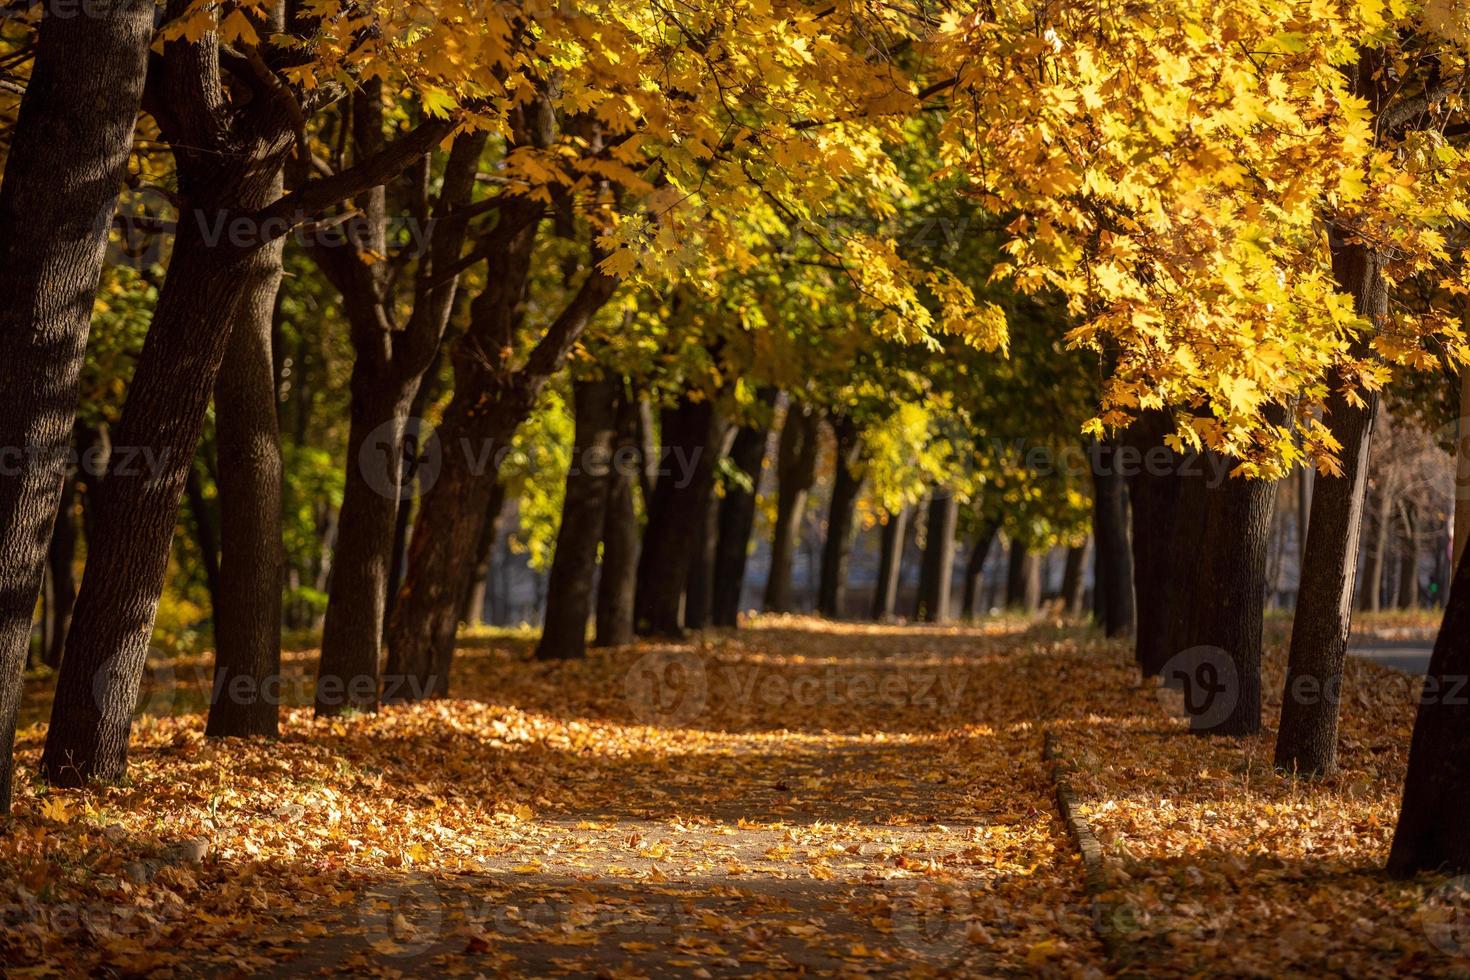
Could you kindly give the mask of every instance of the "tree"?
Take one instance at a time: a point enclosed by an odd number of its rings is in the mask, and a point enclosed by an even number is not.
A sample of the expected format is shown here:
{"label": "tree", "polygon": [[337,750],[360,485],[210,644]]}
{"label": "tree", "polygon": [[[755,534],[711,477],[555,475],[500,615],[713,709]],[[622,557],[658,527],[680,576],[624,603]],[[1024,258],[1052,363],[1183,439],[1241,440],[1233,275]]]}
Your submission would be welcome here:
{"label": "tree", "polygon": [[34,609],[58,505],[93,299],[99,279],[108,230],[125,167],[141,98],[154,11],[152,3],[130,0],[106,6],[101,16],[76,17],[49,10],[42,18],[33,66],[10,142],[0,194],[0,283],[5,297],[0,330],[8,355],[0,361],[0,379],[9,393],[29,392],[29,397],[9,399],[0,414],[0,440],[16,468],[0,482],[0,812],[9,812],[14,731]]}
{"label": "tree", "polygon": [[808,495],[814,482],[816,472],[820,414],[811,406],[793,398],[788,404],[776,458],[777,497],[775,521],[770,552],[770,569],[765,588],[764,607],[767,612],[789,612],[793,610],[791,586],[792,564]]}

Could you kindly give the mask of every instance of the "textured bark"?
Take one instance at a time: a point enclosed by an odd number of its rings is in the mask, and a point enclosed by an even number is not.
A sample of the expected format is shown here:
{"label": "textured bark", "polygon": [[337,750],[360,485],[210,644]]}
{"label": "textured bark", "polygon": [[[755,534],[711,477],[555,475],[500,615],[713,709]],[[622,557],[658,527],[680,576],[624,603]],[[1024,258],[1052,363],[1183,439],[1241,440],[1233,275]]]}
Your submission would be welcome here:
{"label": "textured bark", "polygon": [[46,620],[41,660],[53,669],[59,666],[63,653],[65,638],[69,630],[76,597],[76,582],[74,568],[77,538],[76,518],[74,512],[76,500],[76,479],[69,475],[63,481],[53,532],[47,553],[47,576]]}
{"label": "textured bark", "polygon": [[324,625],[315,699],[317,715],[334,715],[349,710],[374,710],[378,702],[378,669],[392,556],[392,535],[398,509],[398,493],[405,475],[402,466],[403,431],[412,395],[392,378],[382,378],[367,358],[356,359],[350,383],[348,458],[333,557],[333,570]]}
{"label": "textured bark", "polygon": [[387,630],[388,655],[383,698],[397,700],[447,695],[456,629],[464,592],[475,569],[475,552],[499,475],[497,451],[506,446],[532,410],[541,390],[565,361],[567,354],[614,291],[617,282],[595,268],[600,255],[595,250],[587,275],[571,300],[546,328],[519,368],[506,355],[515,349],[536,226],[535,220],[510,229],[496,248],[496,273],[471,305],[471,324],[451,350],[456,388],[439,431],[443,452],[440,476],[422,500],[411,543],[406,577]]}
{"label": "textured bark", "polygon": [[[49,780],[60,785],[79,785],[89,778],[118,779],[125,773],[130,725],[167,564],[175,517],[235,314],[251,270],[250,252],[207,240],[199,220],[181,221],[168,271],[113,443],[142,453],[121,465],[116,447],[98,502],[98,519],[55,696],[42,767]],[[185,215],[213,213],[225,204],[207,193],[228,188],[231,209],[261,207],[268,202],[279,162],[290,139],[290,126],[282,126],[277,142],[268,141],[262,156],[274,162],[262,169],[256,154],[201,165],[194,153],[178,155],[186,198],[202,206],[183,210]]]}
{"label": "textured bark", "polygon": [[689,630],[702,630],[711,625],[715,550],[717,545],[719,498],[712,490],[705,495],[704,519],[695,524],[696,532],[690,543],[691,561],[685,594],[684,625]]}
{"label": "textured bark", "polygon": [[[1349,637],[1376,396],[1369,395],[1367,405],[1357,408],[1335,393],[1340,385],[1335,383],[1324,410],[1324,422],[1340,444],[1341,476],[1317,475],[1307,533],[1306,553],[1294,620],[1275,759],[1276,767],[1312,777],[1334,770],[1343,667]],[[1363,247],[1336,245],[1332,262],[1339,285],[1354,296],[1358,312],[1378,323],[1387,313],[1388,296],[1378,259]],[[1368,586],[1376,601],[1377,571],[1370,562]],[[1388,513],[1379,514],[1386,524]]]}
{"label": "textured bark", "polygon": [[809,406],[792,400],[788,408],[779,443],[777,459],[777,513],[770,554],[770,568],[764,595],[764,607],[767,612],[783,613],[792,611],[792,566],[808,495],[814,480],[817,457],[819,414]]}
{"label": "textured bark", "polygon": [[613,377],[573,382],[573,398],[575,419],[574,456],[566,478],[564,500],[553,560],[549,573],[545,623],[534,655],[539,659],[580,659],[586,656],[588,620],[592,613],[598,550],[605,522],[609,476],[616,439],[616,401],[620,383]]}
{"label": "textured bark", "polygon": [[958,501],[948,490],[935,490],[929,502],[925,545],[921,562],[919,586],[915,606],[915,619],[922,622],[939,623],[947,622],[950,617],[950,599],[955,549],[954,535],[958,512]]}
{"label": "textured bark", "polygon": [[1171,658],[1201,642],[1197,637],[1197,594],[1209,587],[1208,578],[1210,572],[1204,549],[1209,503],[1203,474],[1204,464],[1198,455],[1177,458],[1176,497],[1172,530],[1179,540],[1197,542],[1195,547],[1167,549],[1167,562],[1161,570],[1166,604],[1160,625],[1163,639],[1155,655],[1161,659],[1140,664],[1145,676],[1156,676]]}
{"label": "textured bark", "polygon": [[880,622],[890,620],[895,616],[899,588],[901,580],[903,553],[911,510],[905,507],[896,513],[887,515],[881,536],[879,565],[870,618]]}
{"label": "textured bark", "polygon": [[979,616],[981,576],[999,529],[998,523],[986,517],[982,522],[972,543],[966,563],[962,604],[962,615],[967,619],[973,619]]}
{"label": "textured bark", "polygon": [[1264,609],[1266,557],[1277,485],[1269,481],[1236,479],[1206,488],[1206,522],[1200,548],[1200,574],[1188,599],[1195,612],[1191,627],[1195,643],[1223,651],[1233,667],[1233,677],[1221,676],[1217,696],[1223,698],[1228,709],[1219,719],[1212,712],[1216,702],[1211,698],[1186,698],[1186,707],[1201,709],[1191,717],[1191,731],[1196,734],[1243,736],[1257,733],[1261,727],[1261,638]]}
{"label": "textured bark", "polygon": [[[150,77],[149,108],[176,157],[181,215],[166,276],[115,437],[115,448],[98,504],[98,520],[57,685],[41,768],[51,782],[76,786],[89,778],[116,779],[125,773],[130,725],[165,572],[178,506],[240,299],[247,291],[256,250],[289,231],[291,224],[381,182],[442,138],[450,124],[426,123],[380,158],[309,183],[277,201],[282,164],[296,142],[292,115],[272,86],[253,77],[225,80],[216,36],[207,34],[198,42],[174,41],[166,47]],[[236,218],[247,215],[243,236]],[[250,98],[238,89],[253,86]]]}
{"label": "textured bark", "polygon": [[283,575],[282,516],[282,459],[276,407],[272,338],[275,307],[282,276],[283,241],[278,240],[253,252],[215,393],[215,432],[221,536],[219,581],[220,601],[214,610],[216,657],[206,736],[276,736],[278,732]]}
{"label": "textured bark", "polygon": [[1393,875],[1406,877],[1423,870],[1453,874],[1470,872],[1470,835],[1466,831],[1465,815],[1470,811],[1470,699],[1466,695],[1466,678],[1470,676],[1470,562],[1462,561],[1452,583],[1445,614],[1429,663],[1412,737],[1400,814],[1386,868]]}
{"label": "textured bark", "polygon": [[1069,616],[1081,616],[1084,609],[1085,587],[1085,563],[1088,549],[1087,541],[1080,545],[1072,546],[1067,550],[1061,588],[1062,610]]}
{"label": "textured bark", "polygon": [[[737,625],[756,510],[757,495],[769,436],[769,427],[763,423],[742,426],[735,436],[730,452],[731,463],[750,479],[750,489],[735,485],[728,486],[717,511],[718,537],[715,554],[712,588],[712,623],[717,626],[733,627]],[[764,388],[757,392],[757,401],[763,410],[774,402],[777,393],[774,388]]]}
{"label": "textured bark", "polygon": [[[1197,479],[1198,457],[1184,457],[1165,447],[1164,440],[1171,427],[1167,414],[1158,410],[1143,413],[1129,431],[1127,444],[1139,457],[1138,469],[1127,478],[1132,515],[1132,555],[1136,625],[1135,656],[1144,677],[1156,676],[1176,650],[1170,646],[1174,596],[1178,584],[1172,573],[1181,560],[1179,543],[1187,532],[1179,526],[1181,494],[1186,480]],[[1099,538],[1100,556],[1103,541]]]}
{"label": "textured bark", "polygon": [[862,447],[858,426],[845,414],[832,417],[831,423],[836,441],[836,463],[828,516],[827,531],[823,546],[817,605],[818,613],[834,620],[842,616],[846,592],[847,564],[852,542],[856,504],[862,486],[861,463]]}
{"label": "textured bark", "polygon": [[[342,295],[355,356],[350,384],[348,464],[338,523],[331,587],[324,626],[315,707],[319,716],[377,707],[378,671],[395,572],[395,546],[402,547],[407,535],[403,499],[414,485],[417,467],[405,465],[405,439],[410,436],[419,443],[408,450],[422,456],[443,449],[420,422],[409,419],[425,373],[436,360],[457,292],[457,279],[443,270],[458,261],[466,235],[465,222],[447,217],[471,200],[476,169],[485,145],[484,137],[465,135],[455,140],[446,165],[427,254],[415,272],[409,317],[401,327],[393,320],[395,278],[387,262],[365,260],[362,256],[386,253],[387,217],[384,189],[377,188],[362,197],[363,220],[353,223],[347,247],[322,245],[311,249],[314,260]],[[384,143],[381,97],[373,86],[353,101],[354,150],[365,159],[382,152]],[[518,232],[528,237],[540,210],[518,203],[510,205],[493,234],[501,244]]]}
{"label": "textured bark", "polygon": [[679,454],[692,464],[686,485],[680,480],[678,467],[669,475],[658,478],[648,509],[648,522],[644,532],[638,567],[635,606],[635,629],[640,635],[677,636],[684,630],[683,603],[694,553],[691,543],[699,537],[701,525],[706,520],[717,460],[723,449],[719,442],[723,429],[710,398],[695,400],[686,396],[673,408],[664,411],[660,420],[665,453]]}
{"label": "textured bark", "polygon": [[616,418],[616,447],[613,467],[607,482],[607,496],[602,533],[603,552],[598,583],[594,647],[626,646],[634,641],[634,613],[640,533],[634,496],[638,491],[641,454],[638,442],[639,404],[629,395],[626,383],[619,395]]}
{"label": "textured bark", "polygon": [[131,145],[144,79],[154,11],[153,2],[121,0],[88,17],[49,12],[42,17],[32,71],[10,136],[0,197],[0,340],[6,355],[0,359],[0,449],[5,455],[0,490],[0,813],[9,813],[14,729],[33,616],[65,471],[65,452],[73,427],[77,386],[110,223]]}

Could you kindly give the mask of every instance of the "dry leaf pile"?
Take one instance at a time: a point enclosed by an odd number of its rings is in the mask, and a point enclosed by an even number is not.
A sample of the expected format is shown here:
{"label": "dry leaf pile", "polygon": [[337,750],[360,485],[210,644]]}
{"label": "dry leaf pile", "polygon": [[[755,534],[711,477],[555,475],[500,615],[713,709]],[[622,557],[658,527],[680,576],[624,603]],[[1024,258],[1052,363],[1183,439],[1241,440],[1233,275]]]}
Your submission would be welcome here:
{"label": "dry leaf pile", "polygon": [[[1263,715],[1271,729],[1248,741],[1188,735],[1177,693],[1139,685],[1127,653],[1118,650],[1111,668],[1095,667],[1092,716],[1057,724],[1062,751],[1074,768],[1070,780],[1104,852],[1109,882],[1100,923],[1119,949],[1114,971],[1145,970],[1153,975],[1314,976],[1466,975],[1470,970],[1470,903],[1459,883],[1432,877],[1397,883],[1380,873],[1393,835],[1420,680],[1350,657],[1343,692],[1338,774],[1317,783],[1277,775],[1271,768],[1285,666],[1285,628],[1268,629]],[[1385,621],[1378,626],[1411,627]]]}

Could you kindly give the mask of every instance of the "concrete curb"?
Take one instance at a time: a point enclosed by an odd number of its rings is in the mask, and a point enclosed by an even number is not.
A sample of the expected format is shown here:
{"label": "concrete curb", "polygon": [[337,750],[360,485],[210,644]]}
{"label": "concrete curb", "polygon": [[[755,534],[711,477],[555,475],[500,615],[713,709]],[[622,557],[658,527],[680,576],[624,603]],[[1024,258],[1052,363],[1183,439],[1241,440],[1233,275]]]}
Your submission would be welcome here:
{"label": "concrete curb", "polygon": [[1083,867],[1083,886],[1089,901],[1093,928],[1104,946],[1108,957],[1115,965],[1127,962],[1123,939],[1132,920],[1129,906],[1108,900],[1105,896],[1108,890],[1106,867],[1101,846],[1087,821],[1080,813],[1076,794],[1068,778],[1071,767],[1062,754],[1059,740],[1054,732],[1048,730],[1044,735],[1042,759],[1051,765],[1049,771],[1060,815],[1077,847]]}

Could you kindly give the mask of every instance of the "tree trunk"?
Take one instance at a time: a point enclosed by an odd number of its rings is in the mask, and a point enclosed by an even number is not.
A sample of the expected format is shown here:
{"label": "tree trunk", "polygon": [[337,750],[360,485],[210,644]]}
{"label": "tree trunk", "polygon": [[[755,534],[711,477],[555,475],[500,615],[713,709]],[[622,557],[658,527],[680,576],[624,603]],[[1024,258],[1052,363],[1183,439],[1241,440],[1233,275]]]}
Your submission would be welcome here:
{"label": "tree trunk", "polygon": [[789,405],[778,448],[777,467],[778,489],[777,514],[770,553],[770,569],[764,596],[764,607],[767,612],[783,613],[792,611],[792,564],[800,534],[806,500],[814,479],[817,456],[819,414],[809,406],[793,400]]}
{"label": "tree trunk", "polygon": [[684,626],[691,630],[702,630],[711,625],[714,562],[718,536],[718,520],[719,500],[712,487],[706,495],[704,519],[696,524],[696,533],[690,543],[691,561],[685,595]]}
{"label": "tree trunk", "polygon": [[503,484],[497,482],[493,489],[480,539],[477,545],[474,569],[460,614],[460,621],[470,625],[481,625],[484,621],[484,611],[488,590],[488,580],[492,571],[493,557],[498,539],[501,515],[504,507],[505,495]]}
{"label": "tree trunk", "polygon": [[[181,177],[187,200],[196,204],[182,208],[171,261],[117,431],[114,451],[98,504],[98,520],[58,681],[42,764],[46,777],[58,785],[79,785],[91,778],[115,780],[125,773],[130,725],[166,569],[177,510],[239,302],[253,274],[252,251],[206,236],[207,224],[222,207],[253,212],[273,200],[277,165],[261,167],[258,161],[211,157],[221,163]],[[290,126],[283,126],[264,154],[279,160],[290,143]],[[203,190],[228,193],[228,201],[203,197]]]}
{"label": "tree trunk", "polygon": [[402,451],[412,394],[392,377],[384,378],[369,358],[356,358],[350,381],[348,459],[333,556],[333,571],[323,632],[314,709],[318,716],[336,715],[349,710],[373,711],[378,703],[378,665],[381,652],[392,557],[392,544],[400,491],[407,479]]}
{"label": "tree trunk", "polygon": [[598,548],[605,522],[609,475],[616,441],[616,403],[620,382],[615,377],[605,376],[594,380],[573,382],[575,425],[574,456],[566,478],[564,502],[548,583],[545,623],[534,655],[541,660],[582,659],[586,654],[588,621],[593,608],[593,588],[597,570]]}
{"label": "tree trunk", "polygon": [[516,342],[536,227],[533,222],[516,231],[498,252],[498,271],[471,306],[471,326],[454,345],[455,391],[438,434],[444,447],[440,476],[423,498],[410,547],[407,575],[387,631],[388,658],[384,687],[385,700],[446,696],[458,616],[474,568],[475,552],[499,474],[498,454],[531,412],[543,387],[563,364],[570,349],[614,291],[616,280],[599,272],[594,263],[574,296],[546,329],[520,368],[507,363],[505,352]]}
{"label": "tree trunk", "polygon": [[1009,608],[1030,613],[1038,610],[1040,598],[1040,573],[1039,556],[1029,550],[1020,540],[1012,539],[1009,555],[1007,581],[1006,603]]}
{"label": "tree trunk", "polygon": [[1204,491],[1206,519],[1199,552],[1199,587],[1180,599],[1192,606],[1191,630],[1195,655],[1188,662],[1184,679],[1186,709],[1191,713],[1191,731],[1196,734],[1243,736],[1257,733],[1261,726],[1261,640],[1264,609],[1266,556],[1277,485],[1269,481],[1228,478],[1219,486],[1210,486]]}
{"label": "tree trunk", "polygon": [[1082,615],[1085,605],[1085,563],[1089,544],[1085,540],[1083,544],[1070,547],[1067,551],[1061,586],[1061,598],[1064,613],[1069,616],[1077,617]]}
{"label": "tree trunk", "polygon": [[1392,497],[1385,488],[1379,488],[1375,493],[1375,505],[1373,521],[1373,538],[1368,554],[1363,581],[1359,587],[1359,608],[1364,611],[1378,612],[1381,606],[1385,565],[1391,520]]}
{"label": "tree trunk", "polygon": [[47,555],[47,577],[49,585],[47,600],[47,627],[42,659],[45,664],[54,669],[60,665],[66,636],[69,631],[76,595],[75,561],[77,538],[77,528],[75,512],[77,477],[68,474],[63,482],[57,510],[57,515]]}
{"label": "tree trunk", "polygon": [[[1306,556],[1294,620],[1275,759],[1276,767],[1309,776],[1322,775],[1335,769],[1338,713],[1344,660],[1351,627],[1352,604],[1376,397],[1369,394],[1366,406],[1354,407],[1339,395],[1335,383],[1325,408],[1324,421],[1340,444],[1341,476],[1322,475],[1316,480],[1307,534]],[[1388,294],[1378,257],[1361,246],[1346,246],[1334,241],[1333,268],[1339,285],[1354,296],[1356,310],[1378,324],[1387,313]],[[1375,574],[1371,588],[1378,588]]]}
{"label": "tree trunk", "polygon": [[122,0],[87,16],[50,11],[42,16],[33,66],[10,137],[0,192],[0,328],[0,389],[8,393],[0,410],[0,445],[19,455],[2,461],[0,485],[0,815],[10,810],[15,721],[36,602],[65,471],[65,451],[72,432],[79,376],[110,224],[131,146],[153,31],[154,3]]}
{"label": "tree trunk", "polygon": [[194,526],[196,544],[200,553],[200,561],[204,575],[206,590],[209,596],[212,620],[218,625],[218,609],[221,603],[219,544],[219,535],[216,516],[205,495],[200,463],[196,461],[189,468],[186,478],[186,494],[189,510]]}
{"label": "tree trunk", "polygon": [[698,537],[701,523],[707,520],[707,510],[717,459],[723,447],[715,442],[721,430],[711,399],[697,400],[684,396],[675,408],[664,411],[661,420],[662,440],[675,465],[669,474],[659,477],[650,503],[638,566],[635,606],[635,627],[640,635],[679,636],[683,629],[683,604],[693,556],[690,543]]}
{"label": "tree trunk", "polygon": [[[1116,461],[1117,442],[1092,440],[1087,447],[1091,464],[1094,491],[1093,530],[1095,541],[1095,596],[1100,622],[1107,637],[1125,636],[1133,629],[1135,616],[1135,580],[1140,568],[1130,547],[1129,532],[1130,509],[1137,515],[1139,507]],[[1138,531],[1135,531],[1132,547],[1138,547]],[[1141,617],[1143,600],[1139,598],[1139,613]]]}
{"label": "tree trunk", "polygon": [[1466,543],[1470,538],[1470,368],[1461,365],[1458,392],[1459,414],[1455,458],[1455,491],[1454,495],[1451,568],[1458,568],[1466,548]]}
{"label": "tree trunk", "polygon": [[1470,698],[1466,697],[1465,679],[1470,675],[1470,562],[1462,561],[1451,586],[1447,607],[1429,663],[1412,737],[1400,814],[1387,865],[1389,873],[1406,878],[1422,870],[1459,875],[1470,871],[1470,834],[1466,834],[1465,815],[1470,812]]}
{"label": "tree trunk", "polygon": [[[1136,658],[1144,677],[1155,676],[1178,648],[1171,646],[1171,627],[1179,582],[1174,573],[1181,562],[1179,536],[1190,533],[1180,522],[1184,519],[1181,508],[1186,481],[1202,479],[1195,471],[1202,464],[1199,456],[1180,456],[1163,443],[1171,423],[1163,410],[1144,412],[1130,430],[1127,444],[1140,458],[1137,471],[1127,478],[1133,519],[1132,532],[1133,589],[1137,626],[1135,644]],[[1194,519],[1201,520],[1204,513],[1197,511]]]}
{"label": "tree trunk", "polygon": [[967,619],[977,619],[979,614],[981,575],[999,529],[997,522],[989,519],[984,519],[971,547],[966,563],[962,607],[962,615]]}
{"label": "tree trunk", "polygon": [[1407,501],[1401,501],[1399,507],[1401,535],[1400,539],[1397,606],[1401,609],[1412,609],[1418,606],[1418,545],[1415,514],[1413,504]]}
{"label": "tree trunk", "polygon": [[829,510],[827,532],[823,546],[817,606],[819,614],[832,619],[841,618],[845,601],[847,561],[851,549],[855,509],[862,483],[860,469],[862,448],[859,430],[855,422],[847,415],[835,415],[831,421],[836,441],[836,463]]}
{"label": "tree trunk", "polygon": [[902,569],[903,553],[910,514],[910,508],[902,508],[897,513],[889,514],[883,527],[880,549],[880,559],[871,613],[871,618],[880,622],[891,620],[895,616]]}
{"label": "tree trunk", "polygon": [[619,393],[616,417],[616,447],[613,466],[607,482],[607,499],[602,530],[603,552],[598,584],[594,646],[607,647],[628,645],[634,641],[634,613],[640,533],[634,497],[639,483],[641,453],[638,438],[639,404],[630,394],[626,382]]}
{"label": "tree trunk", "polygon": [[[720,502],[717,520],[718,534],[713,570],[712,595],[712,621],[715,626],[736,627],[738,620],[750,543],[756,511],[757,499],[770,428],[762,423],[753,423],[739,428],[729,453],[732,464],[749,478],[750,488],[729,484]],[[768,387],[757,391],[756,400],[761,411],[774,402],[777,391]]]}
{"label": "tree trunk", "polygon": [[954,535],[958,512],[958,501],[951,492],[937,488],[930,500],[926,528],[926,541],[921,563],[919,588],[915,608],[915,619],[922,622],[943,623],[950,619],[950,598],[955,548]]}
{"label": "tree trunk", "polygon": [[276,736],[278,732],[283,581],[282,508],[282,461],[275,392],[271,331],[282,273],[283,240],[277,240],[253,253],[215,393],[216,446],[221,535],[220,602],[214,609],[216,656],[206,736]]}

